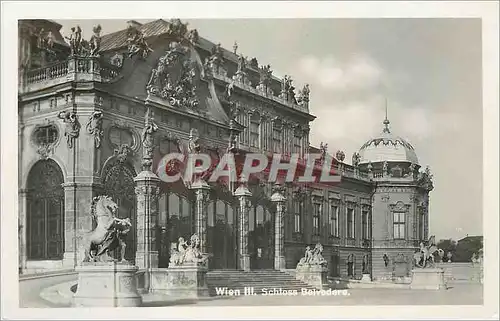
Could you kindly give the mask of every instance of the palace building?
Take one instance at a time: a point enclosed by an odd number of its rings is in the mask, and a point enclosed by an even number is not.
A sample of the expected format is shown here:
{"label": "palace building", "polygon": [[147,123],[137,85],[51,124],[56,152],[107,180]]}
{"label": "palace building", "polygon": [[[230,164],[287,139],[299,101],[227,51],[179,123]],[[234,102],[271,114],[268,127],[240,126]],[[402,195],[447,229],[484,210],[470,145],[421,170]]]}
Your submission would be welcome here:
{"label": "palace building", "polygon": [[[93,197],[108,194],[119,206],[117,216],[131,219],[134,231],[127,235],[126,258],[142,269],[169,266],[169,249],[181,237],[188,239],[194,232],[200,236],[203,251],[210,253],[209,270],[294,269],[308,247],[321,242],[331,276],[360,278],[368,273],[376,280],[392,280],[410,275],[413,255],[420,243],[428,238],[429,192],[433,189],[430,171],[421,169],[415,150],[407,141],[391,132],[387,117],[381,125],[381,133],[363,143],[349,165],[341,149],[330,157],[325,147],[310,147],[309,134],[315,118],[310,112],[308,85],[296,91],[289,76],[279,79],[273,75],[271,66],[244,58],[235,48],[228,50],[206,39],[177,19],[166,21],[160,19],[145,24],[129,21],[121,31],[102,35],[100,26],[94,27],[92,39],[81,39],[81,29],[76,25],[66,43],[60,32],[61,25],[51,20],[19,20],[19,263],[20,273],[73,268],[80,262],[79,244],[82,233],[93,229],[90,211]],[[188,184],[181,181],[168,184],[159,180],[153,167],[167,152],[208,152],[214,159],[229,151],[241,156],[248,152],[293,154],[322,153],[333,159],[335,169],[341,177],[341,183],[326,185],[313,183],[300,186],[285,183],[277,189],[265,181],[250,181],[243,191],[233,184],[212,183]],[[152,121],[156,126],[153,137],[146,134]],[[283,205],[284,214],[278,216],[277,205]]]}

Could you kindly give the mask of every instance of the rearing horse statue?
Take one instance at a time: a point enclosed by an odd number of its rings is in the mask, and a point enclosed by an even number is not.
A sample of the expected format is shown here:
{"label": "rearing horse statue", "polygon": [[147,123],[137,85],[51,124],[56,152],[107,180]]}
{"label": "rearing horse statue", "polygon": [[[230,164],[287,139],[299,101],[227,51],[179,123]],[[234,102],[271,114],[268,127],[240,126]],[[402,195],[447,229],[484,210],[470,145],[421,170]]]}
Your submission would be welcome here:
{"label": "rearing horse statue", "polygon": [[108,196],[102,195],[94,198],[91,210],[91,215],[97,224],[94,229],[83,236],[81,249],[83,256],[83,262],[94,261],[108,261],[111,259],[108,254],[109,251],[113,251],[119,247],[121,251],[121,262],[125,262],[125,251],[126,245],[123,236],[130,231],[131,224],[129,218],[121,219],[114,216],[119,206]]}

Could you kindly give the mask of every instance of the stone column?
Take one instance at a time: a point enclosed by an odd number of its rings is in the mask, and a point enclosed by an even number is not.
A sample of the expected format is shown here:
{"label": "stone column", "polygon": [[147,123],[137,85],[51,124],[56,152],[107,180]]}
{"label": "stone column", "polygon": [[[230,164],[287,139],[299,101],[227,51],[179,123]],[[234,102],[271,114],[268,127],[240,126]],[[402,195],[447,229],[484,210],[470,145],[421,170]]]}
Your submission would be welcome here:
{"label": "stone column", "polygon": [[252,195],[243,179],[239,180],[243,182],[240,185],[233,194],[238,198],[240,207],[239,216],[239,232],[238,245],[239,261],[240,263],[239,268],[244,271],[250,271],[250,256],[248,252],[248,243],[249,223],[248,214],[250,205],[249,203],[249,199]]}
{"label": "stone column", "polygon": [[156,245],[156,228],[158,217],[158,200],[160,192],[160,180],[156,174],[152,172],[153,155],[155,146],[154,143],[154,135],[159,127],[154,123],[149,106],[146,105],[145,124],[142,134],[143,151],[142,164],[143,170],[134,179],[136,186],[135,190],[137,203],[137,222],[136,231],[137,241],[136,258],[135,262],[138,267],[145,270],[144,281],[144,289],[147,293],[150,288],[150,269],[158,267],[158,251]]}
{"label": "stone column", "polygon": [[194,192],[196,196],[195,219],[195,232],[198,236],[200,240],[200,249],[201,253],[207,253],[207,227],[208,215],[207,211],[208,199],[209,195],[210,187],[205,181],[200,179],[196,181],[192,184],[191,188]]}
{"label": "stone column", "polygon": [[280,270],[285,269],[284,242],[284,221],[285,205],[286,199],[283,193],[282,187],[278,184],[276,184],[274,193],[271,197],[271,201],[276,205],[275,232],[274,270]]}
{"label": "stone column", "polygon": [[158,212],[158,198],[160,190],[159,185],[160,180],[153,172],[143,171],[133,180],[137,183],[135,190],[137,202],[137,222],[136,231],[137,239],[136,264],[141,270],[150,267],[158,267],[158,252],[155,240],[155,227],[157,222]]}

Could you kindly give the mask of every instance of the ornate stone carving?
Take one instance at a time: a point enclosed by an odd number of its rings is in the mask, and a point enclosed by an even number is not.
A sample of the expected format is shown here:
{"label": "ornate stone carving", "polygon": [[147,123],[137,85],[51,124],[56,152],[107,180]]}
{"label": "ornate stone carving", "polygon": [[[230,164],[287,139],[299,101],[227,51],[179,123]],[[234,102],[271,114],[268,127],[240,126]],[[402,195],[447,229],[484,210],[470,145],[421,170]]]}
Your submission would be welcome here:
{"label": "ornate stone carving", "polygon": [[391,171],[391,177],[399,178],[403,176],[402,173],[402,168],[398,165],[397,165],[392,168],[391,167],[390,173]]}
{"label": "ornate stone carving", "polygon": [[356,153],[353,153],[352,160],[352,164],[354,167],[358,167],[359,165],[359,163],[361,158],[359,153],[358,152],[354,152]]}
{"label": "ornate stone carving", "polygon": [[324,160],[327,154],[328,148],[328,143],[326,143],[320,142],[320,147],[319,147],[321,155],[321,158]]}
{"label": "ornate stone carving", "polygon": [[170,264],[176,266],[180,266],[190,264],[205,265],[208,259],[208,254],[203,253],[199,250],[200,244],[200,240],[197,234],[193,234],[190,239],[190,244],[188,245],[184,238],[180,237],[177,244],[173,243],[171,244],[170,259]]}
{"label": "ornate stone carving", "polygon": [[435,236],[431,236],[425,246],[424,243],[420,243],[420,247],[419,251],[415,253],[413,257],[415,266],[419,268],[434,267],[434,253],[438,251],[438,249],[435,243]]}
{"label": "ornate stone carving", "polygon": [[297,265],[297,269],[303,266],[308,266],[312,265],[325,266],[326,268],[327,262],[322,255],[323,250],[323,246],[319,243],[317,243],[313,250],[310,246],[306,247],[305,253],[303,258],[301,259]]}
{"label": "ornate stone carving", "polygon": [[141,135],[143,146],[143,158],[142,163],[144,170],[151,170],[154,148],[154,139],[153,135],[158,131],[158,127],[154,121],[152,116],[150,116],[150,108],[147,108],[145,116],[145,126],[143,130]]}
{"label": "ornate stone carving", "polygon": [[408,174],[407,172],[406,177],[411,177],[413,180],[415,177],[415,175],[416,165],[413,163],[412,162],[408,169]]}
{"label": "ornate stone carving", "polygon": [[297,103],[301,106],[308,107],[309,103],[309,97],[310,93],[309,84],[306,84],[299,92],[297,98]]}
{"label": "ornate stone carving", "polygon": [[383,163],[382,172],[383,176],[386,176],[388,173],[388,165],[387,161],[384,161]]}
{"label": "ornate stone carving", "polygon": [[259,84],[257,87],[258,90],[267,94],[272,94],[272,90],[271,90],[270,86],[272,79],[272,75],[273,71],[271,69],[270,65],[266,65],[268,66],[263,66],[259,68]]}
{"label": "ornate stone carving", "polygon": [[110,60],[110,64],[115,66],[119,68],[121,68],[123,66],[123,62],[124,58],[123,54],[117,53],[111,57]]}
{"label": "ornate stone carving", "polygon": [[256,57],[252,57],[254,58],[250,59],[249,65],[250,67],[255,69],[259,69],[259,65],[258,61]]}
{"label": "ornate stone carving", "polygon": [[86,125],[86,129],[88,133],[94,137],[95,145],[96,148],[99,148],[101,145],[101,138],[103,135],[102,125],[103,119],[103,115],[102,111],[94,111],[90,116]]}
{"label": "ornate stone carving", "polygon": [[211,55],[207,58],[204,65],[205,67],[206,72],[214,74],[222,74],[223,68],[222,69],[223,63],[224,61],[222,48],[220,43],[213,47],[211,51]]}
{"label": "ornate stone carving", "polygon": [[406,204],[401,201],[399,201],[397,202],[389,205],[391,210],[391,211],[396,212],[407,212],[411,205],[410,204]]}
{"label": "ornate stone carving", "polygon": [[170,49],[159,60],[155,70],[154,68],[147,86],[147,90],[148,94],[154,95],[168,100],[171,105],[175,107],[194,108],[198,106],[199,102],[196,93],[195,78],[196,74],[195,69],[195,63],[189,57],[189,49],[176,42],[170,42]]}
{"label": "ornate stone carving", "polygon": [[345,157],[345,153],[342,151],[340,150],[336,152],[336,159],[340,162],[342,163],[344,161]]}
{"label": "ornate stone carving", "polygon": [[93,34],[90,40],[90,55],[93,56],[97,56],[99,55],[101,39],[100,33],[102,29],[103,28],[99,25],[98,25],[93,28]]}
{"label": "ornate stone carving", "polygon": [[198,130],[194,128],[190,130],[188,146],[188,149],[189,153],[199,153],[201,149],[201,147],[199,143],[199,137]]}
{"label": "ornate stone carving", "polygon": [[71,28],[71,32],[70,37],[65,37],[69,42],[71,53],[71,55],[76,55],[81,53],[82,45],[82,34],[81,36],[82,31],[79,25],[76,28],[74,27]]}
{"label": "ornate stone carving", "polygon": [[75,112],[71,111],[63,111],[58,114],[58,118],[62,119],[65,124],[65,131],[64,135],[66,135],[68,148],[73,148],[74,142],[79,136],[79,134],[81,126],[78,120],[78,118]]}
{"label": "ornate stone carving", "polygon": [[102,29],[100,25],[98,25],[93,28],[93,34],[90,41],[84,40],[82,37],[82,31],[80,26],[74,27],[71,28],[71,33],[70,37],[65,37],[68,39],[71,51],[71,55],[86,56],[94,56],[94,57],[99,55],[101,38],[100,33]]}
{"label": "ornate stone carving", "polygon": [[295,96],[295,88],[292,84],[293,81],[291,77],[287,75],[285,75],[282,81],[282,87],[280,97],[288,102],[293,103],[297,103]]}
{"label": "ornate stone carving", "polygon": [[117,159],[119,162],[123,164],[132,153],[132,151],[129,145],[123,144],[120,147],[114,150],[114,155]]}
{"label": "ornate stone carving", "polygon": [[188,31],[187,27],[188,23],[182,23],[180,19],[170,19],[167,34],[174,37],[180,38],[184,38],[186,35]]}
{"label": "ornate stone carving", "polygon": [[91,207],[91,218],[97,223],[95,228],[83,236],[82,246],[81,251],[83,252],[84,262],[89,261],[114,261],[107,253],[120,248],[121,259],[120,262],[125,262],[125,253],[126,245],[124,237],[130,230],[132,225],[129,218],[121,219],[115,216],[118,206],[109,196],[102,195],[94,198]]}
{"label": "ornate stone carving", "polygon": [[246,70],[247,70],[247,60],[248,59],[241,55],[238,58],[238,65],[237,70],[234,76],[233,75],[233,80],[234,80],[241,83],[246,85],[250,85]]}
{"label": "ornate stone carving", "polygon": [[424,171],[424,172],[419,173],[418,179],[417,180],[417,184],[421,187],[425,189],[430,191],[433,190],[433,182],[432,180],[433,176],[431,173],[429,166],[428,165]]}
{"label": "ornate stone carving", "polygon": [[47,159],[54,151],[56,145],[59,139],[59,132],[58,127],[54,124],[49,121],[45,124],[36,126],[31,135],[31,141],[35,147],[36,150],[42,159]]}
{"label": "ornate stone carving", "polygon": [[128,55],[130,59],[131,58],[138,55],[144,59],[148,56],[150,52],[153,52],[153,49],[150,48],[145,39],[143,34],[137,27],[133,25],[129,25],[127,32]]}
{"label": "ornate stone carving", "polygon": [[382,202],[388,202],[390,199],[390,195],[388,194],[385,194],[381,195],[381,198]]}
{"label": "ornate stone carving", "polygon": [[195,29],[193,29],[188,32],[187,37],[188,41],[194,45],[194,44],[198,43],[199,39],[199,34],[197,30]]}

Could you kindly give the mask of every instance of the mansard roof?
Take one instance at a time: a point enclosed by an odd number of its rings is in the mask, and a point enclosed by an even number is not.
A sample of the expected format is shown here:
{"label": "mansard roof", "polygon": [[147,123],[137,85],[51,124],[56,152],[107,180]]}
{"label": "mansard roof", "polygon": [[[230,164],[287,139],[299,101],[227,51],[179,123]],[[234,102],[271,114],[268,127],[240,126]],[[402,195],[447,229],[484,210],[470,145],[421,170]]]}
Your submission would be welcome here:
{"label": "mansard roof", "polygon": [[[101,42],[101,51],[104,52],[116,50],[127,46],[127,28],[116,32],[102,35]],[[169,29],[169,22],[162,19],[158,19],[153,21],[142,24],[137,27],[138,30],[143,33],[145,39],[160,36],[167,33]],[[216,43],[204,38],[200,35],[199,39],[196,44],[197,47],[208,52],[210,52]],[[236,64],[238,61],[238,55],[231,51],[221,46],[223,57],[228,60]],[[247,64],[246,68],[255,72],[259,70]],[[272,74],[272,79],[275,81],[282,82],[279,78]]]}

